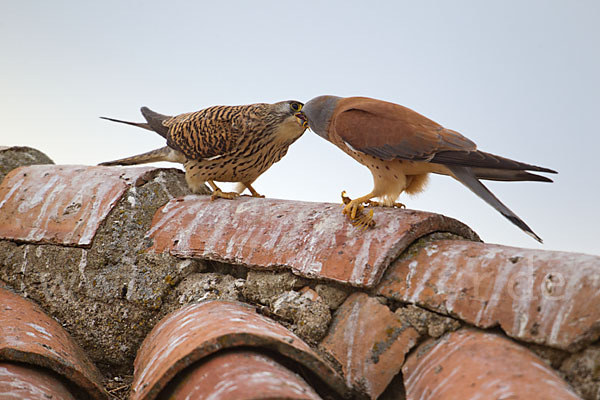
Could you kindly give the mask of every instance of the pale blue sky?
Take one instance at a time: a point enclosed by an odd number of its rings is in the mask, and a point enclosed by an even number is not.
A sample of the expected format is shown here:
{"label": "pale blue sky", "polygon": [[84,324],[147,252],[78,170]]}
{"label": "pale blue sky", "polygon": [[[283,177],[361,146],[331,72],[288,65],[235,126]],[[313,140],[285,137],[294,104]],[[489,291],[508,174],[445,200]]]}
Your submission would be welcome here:
{"label": "pale blue sky", "polygon": [[[170,115],[218,104],[241,104],[296,99],[304,102],[320,94],[369,96],[403,104],[474,140],[482,150],[559,170],[554,184],[528,183],[489,183],[489,187],[545,240],[545,246],[536,243],[464,187],[447,177],[434,177],[425,193],[413,198],[400,197],[407,207],[446,214],[467,223],[489,243],[600,254],[600,187],[597,162],[600,139],[596,120],[600,112],[600,1],[554,1],[306,1],[168,2],[146,1],[5,1],[0,2],[0,116],[3,122],[0,145],[26,145],[40,149],[60,164],[93,164],[161,147],[163,139],[146,131],[97,119],[101,115],[140,121],[139,107],[143,105]],[[269,197],[338,203],[343,188],[353,197],[368,193],[373,186],[369,171],[311,132],[307,132],[290,150],[287,156],[259,179],[254,188]]]}

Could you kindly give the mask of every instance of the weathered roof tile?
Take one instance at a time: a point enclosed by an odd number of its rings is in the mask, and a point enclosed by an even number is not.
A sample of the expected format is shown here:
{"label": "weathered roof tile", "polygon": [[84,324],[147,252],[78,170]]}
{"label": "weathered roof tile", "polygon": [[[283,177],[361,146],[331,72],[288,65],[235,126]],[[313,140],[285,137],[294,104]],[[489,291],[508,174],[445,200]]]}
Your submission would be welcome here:
{"label": "weathered roof tile", "polygon": [[0,399],[9,400],[25,399],[30,400],[46,400],[50,399],[71,400],[75,400],[75,398],[58,378],[50,372],[43,369],[32,366],[26,366],[23,364],[15,364],[0,362]]}
{"label": "weathered roof tile", "polygon": [[158,323],[146,338],[139,350],[134,364],[135,368],[134,379],[132,386],[131,399],[153,400],[175,375],[193,363],[220,350],[241,346],[265,348],[272,350],[306,367],[338,393],[347,394],[348,390],[340,376],[327,364],[303,341],[281,325],[255,312],[255,309],[242,303],[221,301],[209,301],[184,307],[170,314]]}
{"label": "weathered roof tile", "polygon": [[0,360],[26,363],[48,368],[72,382],[86,392],[91,398],[100,399],[106,398],[106,394],[102,388],[102,378],[99,372],[83,351],[57,322],[48,316],[35,304],[13,293],[0,283]]}
{"label": "weathered roof tile", "polygon": [[412,327],[404,324],[388,307],[382,304],[376,299],[362,293],[355,293],[348,298],[336,312],[330,331],[321,344],[322,348],[338,361],[342,368],[348,386],[352,387],[374,399],[382,393],[403,365],[405,355],[415,344],[419,336],[418,332]]}
{"label": "weathered roof tile", "polygon": [[574,400],[579,398],[559,376],[541,360],[525,348],[502,336],[469,329],[463,329],[449,334],[437,340],[429,340],[423,343],[407,357],[407,361],[402,369],[407,399],[433,400],[476,399],[521,399],[525,400],[538,399]]}
{"label": "weathered roof tile", "polygon": [[509,336],[523,340],[563,349],[573,350],[598,338],[600,332],[600,257],[572,253],[524,249],[465,241],[443,240],[428,244],[415,255],[401,258],[391,266],[375,292],[398,301],[413,303],[446,314],[451,314],[478,327],[487,328],[498,324]]}
{"label": "weathered roof tile", "polygon": [[0,184],[0,239],[6,239],[25,242],[85,246],[90,245],[96,231],[101,223],[128,188],[142,184],[147,173],[157,169],[152,167],[142,167],[130,168],[51,165],[35,165],[13,169]]}
{"label": "weathered roof tile", "polygon": [[428,233],[439,231],[450,232],[471,239],[478,238],[468,227],[458,221],[436,214],[411,210],[386,209],[380,208],[375,211],[377,227],[365,231],[355,228],[341,213],[339,205],[333,204],[266,199],[240,198],[233,201],[222,200],[212,201],[207,196],[188,196],[172,200],[156,213],[148,236],[155,241],[150,251],[159,253],[168,252],[176,256],[208,259],[246,265],[256,268],[271,268],[285,266],[302,276],[328,279],[363,287],[370,287],[376,284],[387,267],[411,242]]}
{"label": "weathered roof tile", "polygon": [[192,367],[165,398],[176,399],[229,399],[244,400],[267,399],[311,400],[320,400],[321,398],[306,381],[274,360],[262,354],[247,350],[235,350],[218,353],[213,357]]}

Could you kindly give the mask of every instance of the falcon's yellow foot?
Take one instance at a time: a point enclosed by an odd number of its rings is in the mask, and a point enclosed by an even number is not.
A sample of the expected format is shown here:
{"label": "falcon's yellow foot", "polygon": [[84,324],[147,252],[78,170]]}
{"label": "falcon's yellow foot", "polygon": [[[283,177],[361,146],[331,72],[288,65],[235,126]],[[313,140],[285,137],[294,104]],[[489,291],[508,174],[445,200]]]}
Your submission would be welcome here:
{"label": "falcon's yellow foot", "polygon": [[374,227],[376,224],[374,220],[373,219],[373,209],[370,209],[368,213],[362,213],[355,218],[352,223],[357,228],[365,230],[370,227]]}
{"label": "falcon's yellow foot", "polygon": [[[367,200],[365,203],[367,207],[372,206],[372,207],[381,206],[386,206],[381,203],[377,201],[371,200]],[[405,204],[398,202],[394,202],[393,204],[388,207],[401,208],[403,209],[406,208]]]}
{"label": "falcon's yellow foot", "polygon": [[234,192],[222,192],[219,188],[215,190],[214,189],[211,195],[211,201],[213,201],[218,198],[229,199],[231,200],[236,198],[240,196],[238,193]]}
{"label": "falcon's yellow foot", "polygon": [[244,184],[246,187],[251,193],[251,197],[261,198],[265,198],[265,196],[264,195],[260,195],[250,184]]}
{"label": "falcon's yellow foot", "polygon": [[364,208],[362,204],[365,198],[365,197],[353,200],[346,196],[346,192],[344,190],[341,195],[344,206],[342,213],[348,217],[352,222],[354,226],[365,229],[368,227],[374,227],[376,223],[373,219],[373,209],[367,214],[364,213]]}

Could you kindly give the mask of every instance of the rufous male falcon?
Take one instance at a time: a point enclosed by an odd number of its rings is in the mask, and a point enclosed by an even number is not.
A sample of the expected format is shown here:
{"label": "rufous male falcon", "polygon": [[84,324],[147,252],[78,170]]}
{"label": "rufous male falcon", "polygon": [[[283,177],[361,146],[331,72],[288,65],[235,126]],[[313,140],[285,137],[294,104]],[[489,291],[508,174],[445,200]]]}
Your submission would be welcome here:
{"label": "rufous male falcon", "polygon": [[342,212],[361,225],[372,225],[372,209],[370,214],[362,214],[363,204],[378,205],[372,198],[380,198],[383,206],[403,205],[394,202],[403,191],[413,195],[423,190],[429,173],[448,175],[458,180],[526,233],[542,243],[541,238],[534,233],[530,227],[496,197],[481,183],[479,179],[505,181],[530,181],[553,182],[548,178],[527,172],[532,171],[550,173],[557,173],[550,169],[523,163],[477,150],[475,143],[457,132],[446,128],[408,108],[392,103],[365,97],[353,97],[319,96],[306,103],[303,110],[308,119],[310,129],[335,145],[371,171],[374,181],[374,189],[368,194],[353,200],[343,197],[346,204]]}
{"label": "rufous male falcon", "polygon": [[199,111],[172,116],[168,116],[157,113],[145,107],[141,107],[141,112],[147,122],[139,123],[101,117],[108,120],[136,126],[156,132],[167,140],[167,146],[139,155],[102,163],[99,165],[130,165],[162,161],[181,163],[185,166],[185,177],[188,185],[193,192],[198,193],[207,181],[213,190],[212,198],[220,197],[229,199],[239,196],[236,192],[222,192],[213,181],[230,182],[238,182],[242,184],[240,192],[246,187],[254,197],[263,197],[254,190],[252,183],[272,165],[285,155],[289,146],[303,134],[308,125],[302,110],[303,103],[291,100],[270,104],[264,103],[236,106],[214,106]]}

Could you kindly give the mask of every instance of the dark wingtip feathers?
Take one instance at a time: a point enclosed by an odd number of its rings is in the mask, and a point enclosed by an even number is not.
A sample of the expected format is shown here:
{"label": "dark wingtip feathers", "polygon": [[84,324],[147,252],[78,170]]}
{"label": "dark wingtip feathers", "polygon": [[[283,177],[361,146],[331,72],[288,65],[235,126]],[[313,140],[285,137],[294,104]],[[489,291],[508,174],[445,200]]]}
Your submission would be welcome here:
{"label": "dark wingtip feathers", "polygon": [[485,201],[523,231],[530,236],[539,242],[543,243],[542,239],[521,219],[505,205],[484,185],[478,180],[471,168],[462,166],[448,165],[448,167],[456,179],[466,186],[479,197]]}

